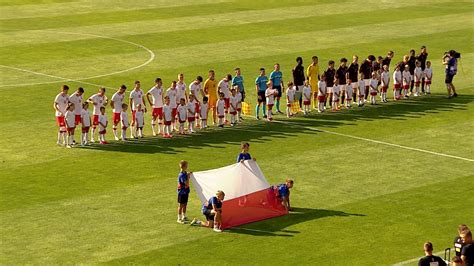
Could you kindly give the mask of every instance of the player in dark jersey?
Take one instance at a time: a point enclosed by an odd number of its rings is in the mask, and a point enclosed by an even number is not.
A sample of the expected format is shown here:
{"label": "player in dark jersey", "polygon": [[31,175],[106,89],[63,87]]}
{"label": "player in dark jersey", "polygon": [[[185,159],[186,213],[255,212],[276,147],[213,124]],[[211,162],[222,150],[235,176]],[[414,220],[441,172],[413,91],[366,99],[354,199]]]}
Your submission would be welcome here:
{"label": "player in dark jersey", "polygon": [[414,71],[416,67],[416,59],[417,61],[415,54],[415,50],[411,49],[413,50],[410,50],[409,60],[408,61],[409,71],[412,78],[411,77],[410,90],[410,94],[412,94],[414,86]]}
{"label": "player in dark jersey", "polygon": [[334,85],[334,80],[336,73],[336,69],[335,71],[334,66],[335,62],[333,60],[329,60],[328,63],[328,68],[324,73],[326,78],[327,96],[325,100],[325,107],[328,99],[329,99],[329,102],[331,106],[332,100],[332,89]]}
{"label": "player in dark jersey", "polygon": [[352,96],[353,98],[353,102],[356,102],[357,94],[358,74],[359,68],[358,61],[358,57],[357,55],[353,55],[353,57],[352,62],[348,68],[347,72],[347,76],[346,79],[350,79],[352,83],[353,92]]}
{"label": "player in dark jersey", "polygon": [[189,183],[189,176],[187,172],[188,165],[188,161],[180,161],[179,165],[180,167],[180,172],[178,176],[178,185],[177,189],[178,197],[178,218],[177,222],[183,224],[187,222],[188,220],[186,216],[186,209],[188,201],[188,197],[190,192]]}
{"label": "player in dark jersey", "polygon": [[[416,56],[417,60],[421,62],[421,67],[422,71],[424,71],[426,67],[426,63],[428,55],[426,48],[426,46],[421,46],[421,51],[419,55]],[[421,83],[421,88],[423,93],[425,92],[424,88],[425,84],[425,79],[424,75],[423,75]]]}
{"label": "player in dark jersey", "polygon": [[387,54],[387,55],[382,61],[382,66],[384,65],[388,65],[386,66],[390,67],[391,59],[393,58],[394,54],[394,52],[390,50]]}
{"label": "player in dark jersey", "polygon": [[345,58],[341,58],[340,61],[340,65],[338,69],[336,71],[336,76],[339,81],[340,87],[341,102],[342,105],[344,105],[345,97],[346,83],[346,78],[348,69],[347,64],[346,66],[348,60]]}
{"label": "player in dark jersey", "polygon": [[[369,82],[371,78],[373,70],[373,67],[372,62],[375,61],[375,56],[373,55],[369,55],[365,61],[361,64],[359,71],[359,73],[363,74],[365,85],[365,99],[366,101],[369,93]],[[361,89],[360,87],[359,90]]]}
{"label": "player in dark jersey", "polygon": [[433,265],[442,266],[446,266],[446,264],[443,259],[437,256],[435,256],[432,254],[433,250],[433,246],[432,243],[428,242],[427,241],[424,245],[425,257],[421,258],[418,263],[419,266],[435,266]]}

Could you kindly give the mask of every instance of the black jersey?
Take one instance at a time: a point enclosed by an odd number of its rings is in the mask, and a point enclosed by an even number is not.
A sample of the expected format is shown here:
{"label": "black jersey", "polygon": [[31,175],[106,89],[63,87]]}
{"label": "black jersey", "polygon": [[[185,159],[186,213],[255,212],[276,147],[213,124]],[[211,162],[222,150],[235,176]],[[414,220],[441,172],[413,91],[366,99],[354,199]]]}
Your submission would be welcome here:
{"label": "black jersey", "polygon": [[330,69],[329,68],[325,71],[326,81],[326,86],[329,87],[333,87],[334,85],[334,79],[336,72],[334,68]]}
{"label": "black jersey", "polygon": [[339,83],[340,84],[346,84],[346,74],[348,70],[348,67],[346,66],[343,67],[341,66],[337,69],[336,74],[337,79],[338,77]]}
{"label": "black jersey", "polygon": [[356,82],[358,81],[358,77],[359,65],[356,63],[351,63],[347,71],[349,79],[351,79],[352,82]]}

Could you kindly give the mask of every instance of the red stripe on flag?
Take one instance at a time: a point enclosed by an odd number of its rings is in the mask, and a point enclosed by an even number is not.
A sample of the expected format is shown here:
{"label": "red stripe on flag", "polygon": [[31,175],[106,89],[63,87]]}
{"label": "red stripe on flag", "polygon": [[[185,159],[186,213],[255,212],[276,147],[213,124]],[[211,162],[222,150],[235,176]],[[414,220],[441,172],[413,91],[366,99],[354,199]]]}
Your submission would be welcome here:
{"label": "red stripe on flag", "polygon": [[273,190],[269,189],[266,189],[259,191],[223,202],[222,213],[222,227],[223,229],[263,220],[284,215],[288,213],[281,203],[281,202],[276,196]]}

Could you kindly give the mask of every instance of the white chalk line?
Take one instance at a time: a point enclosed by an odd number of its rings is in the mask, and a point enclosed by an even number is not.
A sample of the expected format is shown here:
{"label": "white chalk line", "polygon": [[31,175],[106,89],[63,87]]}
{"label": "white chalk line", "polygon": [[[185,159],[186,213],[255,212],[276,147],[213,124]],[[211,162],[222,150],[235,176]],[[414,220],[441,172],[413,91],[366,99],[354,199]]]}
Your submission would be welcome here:
{"label": "white chalk line", "polygon": [[[149,56],[148,60],[141,64],[130,68],[109,73],[82,78],[74,79],[65,78],[53,75],[50,75],[32,71],[28,73],[31,73],[56,78],[61,80],[45,82],[32,83],[12,84],[6,84],[0,85],[0,87],[10,87],[27,86],[47,84],[52,84],[61,82],[66,81],[73,81],[78,82],[84,80],[104,77],[123,73],[131,71],[145,66],[152,62],[155,58],[155,53],[148,48],[140,44],[125,40],[111,37],[93,34],[82,33],[66,32],[62,31],[46,30],[38,30],[41,31],[47,31],[57,33],[78,35],[95,37],[99,38],[108,39],[129,44],[140,48],[148,52]],[[27,70],[13,67],[10,68],[26,72],[28,72]],[[10,66],[0,65],[3,67],[8,67]],[[87,82],[83,84],[88,84]]]}
{"label": "white chalk line", "polygon": [[[376,140],[355,136],[347,134],[330,131],[321,129],[314,127],[310,127],[302,125],[296,122],[285,121],[281,121],[273,120],[273,122],[284,124],[300,126],[301,127],[309,130],[321,132],[329,134],[341,136],[378,144],[395,147],[408,150],[420,152],[438,156],[461,160],[470,162],[474,162],[474,159],[471,159],[453,155],[437,152],[416,148],[392,143]],[[244,115],[247,117],[251,117],[252,116]]]}
{"label": "white chalk line", "polygon": [[[400,262],[392,265],[393,266],[400,266],[415,262],[418,262],[420,258],[424,257],[422,256],[415,258]],[[443,255],[444,253],[444,251],[440,251],[442,252],[433,253],[433,255],[440,256],[438,255]]]}

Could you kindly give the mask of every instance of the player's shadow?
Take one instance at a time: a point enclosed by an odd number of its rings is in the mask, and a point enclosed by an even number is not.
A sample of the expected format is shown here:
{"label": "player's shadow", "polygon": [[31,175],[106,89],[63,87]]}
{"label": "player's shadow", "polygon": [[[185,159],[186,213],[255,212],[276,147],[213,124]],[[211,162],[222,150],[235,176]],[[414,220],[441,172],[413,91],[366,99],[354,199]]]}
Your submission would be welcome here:
{"label": "player's shadow", "polygon": [[227,232],[239,234],[247,234],[257,236],[271,236],[292,237],[296,234],[300,233],[299,231],[289,230],[285,229],[293,225],[317,219],[328,217],[351,217],[349,216],[362,217],[367,215],[361,214],[347,213],[342,211],[322,209],[300,208],[292,208],[292,211],[287,215],[249,224],[232,228]]}
{"label": "player's shadow", "polygon": [[[368,105],[360,108],[356,106],[349,110],[334,112],[328,111],[319,115],[315,110],[308,116],[299,115],[289,120],[283,115],[275,115],[275,122],[256,121],[251,117],[245,117],[245,122],[235,127],[228,127],[223,129],[212,126],[204,130],[198,130],[194,134],[182,136],[177,135],[172,139],[165,139],[161,137],[154,137],[148,136],[142,139],[123,142],[116,142],[106,145],[95,144],[84,148],[115,152],[176,154],[188,149],[201,149],[211,147],[215,149],[223,149],[229,144],[237,145],[242,141],[249,141],[255,143],[263,143],[277,139],[286,138],[302,134],[322,134],[306,127],[315,127],[334,128],[355,125],[361,121],[390,120],[404,120],[422,117],[429,114],[455,111],[460,110],[467,110],[467,105],[474,101],[474,96],[468,95],[460,95],[456,98],[448,99],[442,95],[432,95],[396,102],[392,100],[386,104],[380,103],[374,106]],[[144,126],[149,127],[149,123]]]}

